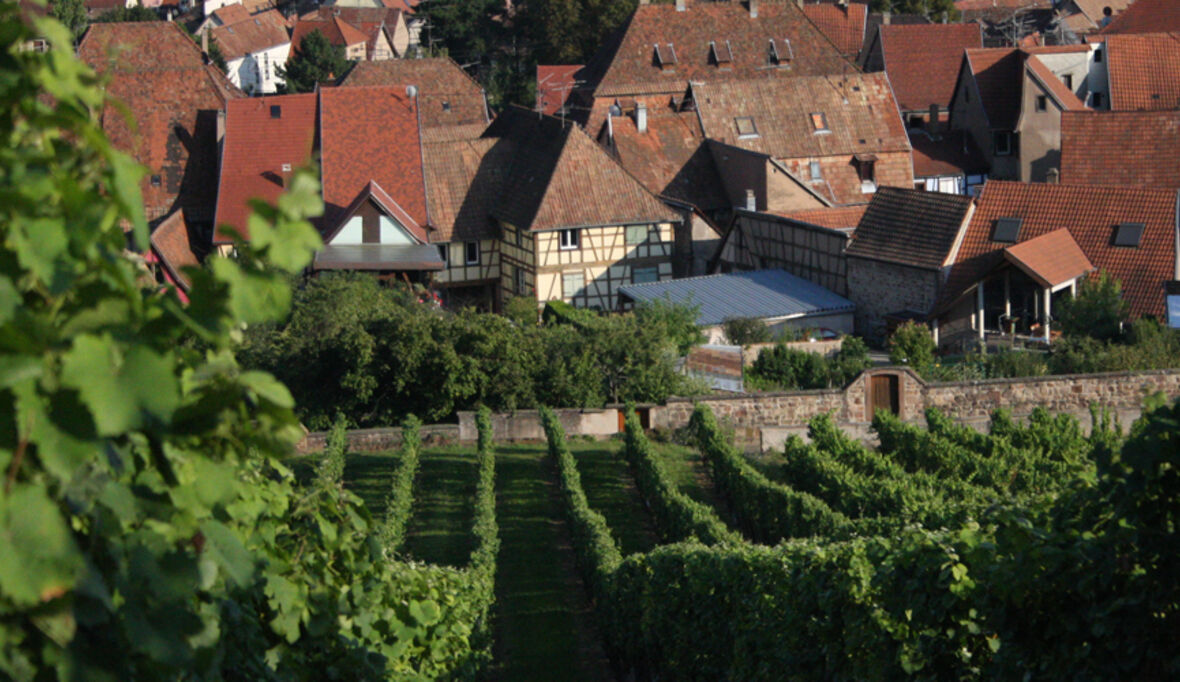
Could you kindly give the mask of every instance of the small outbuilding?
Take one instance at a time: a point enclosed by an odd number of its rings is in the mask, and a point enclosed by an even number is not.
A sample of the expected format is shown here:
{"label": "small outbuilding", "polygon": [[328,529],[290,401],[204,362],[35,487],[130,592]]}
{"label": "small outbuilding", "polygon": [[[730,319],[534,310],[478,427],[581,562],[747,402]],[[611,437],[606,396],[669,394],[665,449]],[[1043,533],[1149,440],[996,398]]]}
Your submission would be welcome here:
{"label": "small outbuilding", "polygon": [[699,306],[697,324],[702,327],[709,343],[726,343],[722,324],[729,318],[753,318],[763,320],[774,334],[787,329],[829,329],[844,335],[853,331],[854,305],[851,301],[821,286],[780,269],[769,269],[694,277],[668,281],[626,285],[619,289],[620,308],[627,309],[641,302],[662,300]]}

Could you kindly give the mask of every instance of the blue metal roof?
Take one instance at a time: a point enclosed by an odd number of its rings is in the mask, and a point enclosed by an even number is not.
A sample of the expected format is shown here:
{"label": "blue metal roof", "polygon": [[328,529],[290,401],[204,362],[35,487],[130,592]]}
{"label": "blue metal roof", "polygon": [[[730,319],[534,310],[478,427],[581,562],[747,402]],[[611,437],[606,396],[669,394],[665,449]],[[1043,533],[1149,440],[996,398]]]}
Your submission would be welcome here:
{"label": "blue metal roof", "polygon": [[667,281],[620,286],[620,293],[636,302],[664,299],[674,302],[700,306],[697,324],[703,326],[719,325],[727,318],[779,318],[837,312],[850,312],[855,308],[852,302],[825,288],[780,269],[773,269],[694,277]]}

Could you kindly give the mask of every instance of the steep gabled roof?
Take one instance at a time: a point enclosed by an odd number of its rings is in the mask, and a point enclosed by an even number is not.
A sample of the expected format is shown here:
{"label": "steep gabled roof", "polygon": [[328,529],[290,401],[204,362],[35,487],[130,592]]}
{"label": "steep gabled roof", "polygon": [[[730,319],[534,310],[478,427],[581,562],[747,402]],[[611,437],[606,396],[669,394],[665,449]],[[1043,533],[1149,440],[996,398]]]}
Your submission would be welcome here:
{"label": "steep gabled roof", "polygon": [[[283,191],[293,171],[311,162],[316,131],[317,94],[309,93],[235,100],[227,105],[219,185],[216,207],[216,223],[218,227],[225,224],[235,228],[249,238],[246,220],[249,211],[248,200],[254,198],[273,203]],[[231,243],[232,237],[219,229],[214,235],[214,243]]]}
{"label": "steep gabled roof", "polygon": [[129,126],[122,109],[112,103],[102,111],[102,127],[115,147],[130,154],[150,171],[141,184],[148,221],[166,216],[181,207],[190,221],[209,222],[216,197],[217,149],[217,112],[230,100],[244,96],[216,68],[205,64],[199,47],[179,26],[166,22],[92,24],[79,45],[79,57],[109,79],[105,92],[125,105],[133,121]]}
{"label": "steep gabled roof", "polygon": [[416,103],[401,87],[367,86],[344,88],[324,88],[320,89],[320,146],[325,213],[323,224],[332,225],[340,212],[371,182],[376,182],[419,225],[429,225]]}
{"label": "steep gabled roof", "polygon": [[398,223],[420,244],[428,243],[429,237],[426,227],[419,223],[392,197],[375,180],[370,180],[343,210],[337,211],[333,222],[324,225],[323,237],[325,244],[330,244],[332,240],[345,226],[349,219],[353,217],[361,207],[368,203],[374,204],[386,215]]}
{"label": "steep gabled roof", "polygon": [[990,127],[994,129],[1015,130],[1021,110],[1021,86],[1025,55],[1021,50],[1014,48],[981,48],[965,50],[963,69],[969,70],[974,76],[980,98]]}
{"label": "steep gabled roof", "polygon": [[423,142],[427,190],[432,220],[438,231],[430,236],[434,242],[464,241],[495,238],[499,232],[491,218],[492,211],[501,198],[505,180],[511,167],[513,146],[496,137],[476,138]]}
{"label": "steep gabled roof", "polygon": [[512,191],[503,193],[500,203],[493,211],[493,216],[521,229],[542,230],[588,226],[617,225],[679,220],[679,216],[630,175],[577,125],[514,106],[501,113],[484,134],[484,138],[501,138],[513,147],[513,160],[507,182]]}
{"label": "steep gabled roof", "polygon": [[1064,112],[1061,121],[1061,181],[1071,184],[1113,184],[1126,186],[1180,189],[1180,116],[1180,111],[1157,111],[1153,112]]}
{"label": "steep gabled roof", "polygon": [[165,269],[168,278],[183,292],[187,292],[191,285],[189,277],[182,269],[186,267],[196,267],[201,264],[191,245],[183,209],[173,213],[159,224],[153,231],[150,238],[151,249],[155,257]]}
{"label": "steep gabled roof", "polygon": [[423,128],[480,123],[486,125],[488,121],[483,88],[449,57],[415,59],[398,59],[375,61],[359,61],[345,76],[339,85],[348,87],[376,85],[406,87],[412,85],[417,88]]}
{"label": "steep gabled roof", "polygon": [[[801,77],[768,81],[732,81],[692,85],[693,98],[708,138],[733,146],[765,154],[777,159],[911,150],[886,73],[851,73],[844,76]],[[739,127],[739,119],[749,119],[756,133],[749,134]],[[812,114],[822,115],[826,128],[819,130]]]}
{"label": "steep gabled roof", "polygon": [[881,187],[874,195],[858,225],[852,240],[845,252],[847,256],[884,261],[928,269],[939,269],[948,262],[972,203],[971,197],[934,192],[888,187]]}
{"label": "steep gabled roof", "polygon": [[1152,33],[1160,31],[1180,31],[1180,5],[1173,0],[1135,0],[1130,6],[1116,16],[1114,20],[1100,32],[1104,34],[1123,34]]}
{"label": "steep gabled roof", "polygon": [[[588,66],[587,79],[597,83],[594,97],[616,97],[663,93],[681,94],[687,81],[707,81],[761,79],[854,72],[857,68],[841,56],[838,50],[793,2],[762,3],[758,5],[758,18],[751,18],[746,5],[733,2],[701,2],[686,0],[686,10],[678,12],[673,4],[640,5]],[[710,42],[719,44],[727,41],[733,59],[722,66],[711,60]],[[770,40],[775,40],[783,63],[775,68],[770,60]]]}
{"label": "steep gabled roof", "polygon": [[226,60],[231,61],[279,45],[289,42],[284,18],[278,10],[269,10],[247,17],[243,20],[210,29],[210,36],[219,46]]}
{"label": "steep gabled roof", "polygon": [[957,76],[965,48],[982,48],[982,36],[978,24],[919,24],[915,25],[889,25],[880,27],[880,36],[884,65],[894,89],[900,108],[904,111],[926,110],[934,103],[945,109],[950,102],[955,90]]}
{"label": "steep gabled roof", "polygon": [[1055,231],[1047,233],[1004,249],[1004,257],[1018,267],[1044,287],[1055,287],[1092,271],[1094,267],[1066,228],[1061,228]]}
{"label": "steep gabled roof", "polygon": [[842,7],[835,4],[822,3],[803,5],[803,12],[816,26],[837,48],[846,57],[856,58],[865,41],[868,4],[850,3]]}
{"label": "steep gabled roof", "polygon": [[1130,35],[1111,35],[1105,37],[1112,110],[1166,110],[1180,107],[1180,33],[1154,33]]}
{"label": "steep gabled roof", "polygon": [[[950,275],[939,307],[944,309],[995,267],[1003,258],[1003,250],[1011,244],[991,240],[997,219],[1010,217],[1021,218],[1018,239],[1019,244],[1066,227],[1092,265],[1109,273],[1122,282],[1124,300],[1128,301],[1133,316],[1152,314],[1162,318],[1165,312],[1163,283],[1175,279],[1176,255],[1176,192],[1128,187],[1009,182],[994,180],[985,185]],[[1145,224],[1139,247],[1113,246],[1115,228],[1126,221]]]}

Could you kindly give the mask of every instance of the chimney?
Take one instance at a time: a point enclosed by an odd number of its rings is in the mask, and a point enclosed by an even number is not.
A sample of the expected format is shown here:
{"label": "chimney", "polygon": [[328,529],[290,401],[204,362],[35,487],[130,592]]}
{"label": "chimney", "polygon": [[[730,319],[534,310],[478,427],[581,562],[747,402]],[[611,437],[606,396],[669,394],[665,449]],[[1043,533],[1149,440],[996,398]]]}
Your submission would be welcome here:
{"label": "chimney", "polygon": [[755,193],[753,189],[747,189],[746,191],[745,206],[746,211],[756,211],[756,200]]}
{"label": "chimney", "polygon": [[931,103],[929,107],[929,121],[927,129],[932,139],[937,139],[938,132],[940,124],[940,120],[939,115],[940,109],[939,105],[935,103]]}
{"label": "chimney", "polygon": [[758,18],[758,0],[748,0],[748,5],[749,15],[751,19]]}
{"label": "chimney", "polygon": [[1059,169],[1055,168],[1050,168],[1047,173],[1046,182],[1049,184],[1060,184],[1060,173]]}
{"label": "chimney", "polygon": [[891,25],[891,11],[883,11],[882,14],[882,25]]}
{"label": "chimney", "polygon": [[647,107],[642,101],[636,104],[635,115],[636,126],[639,133],[645,133],[647,130]]}
{"label": "chimney", "polygon": [[686,11],[686,0],[676,0],[675,7],[677,12],[682,12]]}

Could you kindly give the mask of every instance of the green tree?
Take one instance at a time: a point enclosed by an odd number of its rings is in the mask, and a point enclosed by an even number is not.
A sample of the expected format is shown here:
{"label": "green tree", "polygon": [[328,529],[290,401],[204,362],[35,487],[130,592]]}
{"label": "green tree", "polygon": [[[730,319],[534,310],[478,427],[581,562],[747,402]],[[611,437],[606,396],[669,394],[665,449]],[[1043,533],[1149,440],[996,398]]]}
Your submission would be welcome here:
{"label": "green tree", "polygon": [[1100,340],[1112,340],[1121,336],[1123,323],[1128,317],[1129,307],[1122,295],[1121,283],[1104,271],[1099,271],[1096,275],[1092,275],[1083,280],[1075,297],[1063,300],[1057,313],[1056,318],[1063,334],[1071,336],[1087,336]]}
{"label": "green tree", "polygon": [[83,0],[54,0],[49,4],[50,15],[66,26],[70,30],[75,41],[79,39],[89,25],[89,21]]}
{"label": "green tree", "polygon": [[764,321],[758,318],[740,317],[733,317],[724,319],[722,329],[729,344],[744,346],[752,344],[769,342],[772,338],[770,330]]}
{"label": "green tree", "polygon": [[699,305],[689,305],[674,303],[666,299],[645,302],[637,306],[634,313],[637,322],[640,326],[653,330],[657,336],[671,340],[675,346],[676,353],[680,356],[687,354],[693,347],[705,342],[704,334],[696,323],[700,309]]}
{"label": "green tree", "polygon": [[871,0],[870,11],[879,12],[889,11],[895,14],[916,14],[923,15],[936,22],[944,21],[951,22],[958,21],[961,17],[959,10],[955,7],[954,0]]}
{"label": "green tree", "polygon": [[142,22],[159,21],[160,17],[154,10],[138,5],[129,8],[125,7],[117,7],[102,13],[94,19],[94,23]]}
{"label": "green tree", "polygon": [[920,374],[926,374],[933,367],[936,347],[932,336],[927,326],[910,321],[907,321],[898,327],[890,337],[888,343],[890,361],[896,364],[906,364]]}
{"label": "green tree", "polygon": [[285,66],[276,66],[276,74],[285,81],[285,91],[291,93],[302,93],[313,92],[317,84],[329,82],[343,76],[350,63],[345,57],[344,47],[333,45],[317,28],[302,38],[299,49]]}

